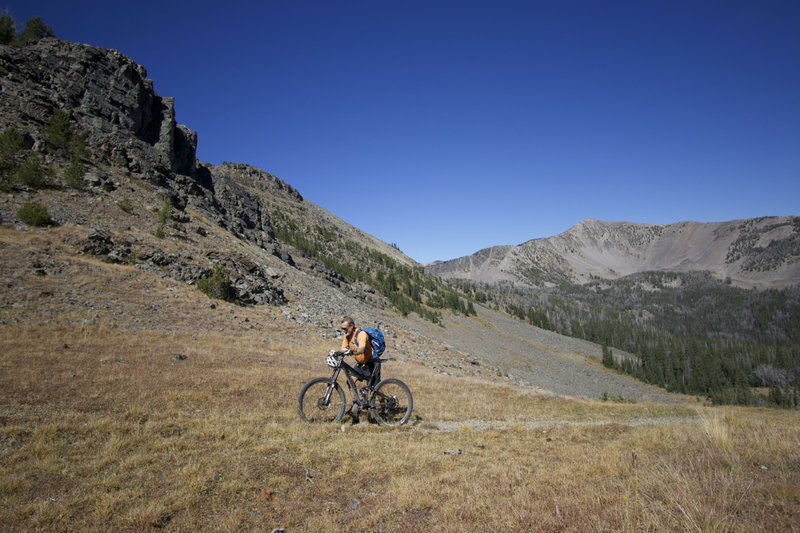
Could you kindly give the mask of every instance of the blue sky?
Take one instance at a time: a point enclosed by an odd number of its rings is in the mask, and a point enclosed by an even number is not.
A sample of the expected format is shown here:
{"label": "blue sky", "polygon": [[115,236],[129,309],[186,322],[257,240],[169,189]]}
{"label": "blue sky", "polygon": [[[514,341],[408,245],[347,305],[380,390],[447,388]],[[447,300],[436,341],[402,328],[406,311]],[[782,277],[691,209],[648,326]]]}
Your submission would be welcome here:
{"label": "blue sky", "polygon": [[204,162],[242,161],[272,173],[298,189],[304,197],[383,241],[394,243],[420,263],[472,254],[482,248],[554,235],[587,218],[664,224],[687,220],[707,222],[772,215],[800,215],[800,2],[795,0],[535,1],[368,1],[158,2],[0,1],[19,24],[37,15],[61,38],[119,50],[147,68],[158,95],[175,97],[177,120],[198,132],[198,158]]}

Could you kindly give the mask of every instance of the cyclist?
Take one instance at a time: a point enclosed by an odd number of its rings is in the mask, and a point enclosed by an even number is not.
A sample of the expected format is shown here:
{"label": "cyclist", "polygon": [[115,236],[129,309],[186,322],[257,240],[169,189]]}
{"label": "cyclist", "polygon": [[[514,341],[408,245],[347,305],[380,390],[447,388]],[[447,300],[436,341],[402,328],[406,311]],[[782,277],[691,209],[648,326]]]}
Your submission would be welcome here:
{"label": "cyclist", "polygon": [[[344,333],[341,350],[347,355],[353,355],[358,364],[354,367],[361,377],[358,379],[368,379],[373,372],[375,364],[372,360],[373,349],[367,333],[363,330],[356,327],[353,319],[349,316],[344,316],[341,321],[341,328]],[[378,374],[376,381],[381,378]]]}

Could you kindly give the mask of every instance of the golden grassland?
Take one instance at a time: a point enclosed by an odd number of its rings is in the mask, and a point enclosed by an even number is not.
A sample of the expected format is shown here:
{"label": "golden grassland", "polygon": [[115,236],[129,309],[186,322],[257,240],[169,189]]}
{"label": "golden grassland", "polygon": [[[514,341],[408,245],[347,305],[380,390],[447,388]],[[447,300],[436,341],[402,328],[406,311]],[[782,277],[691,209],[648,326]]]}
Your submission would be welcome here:
{"label": "golden grassland", "polygon": [[327,374],[323,356],[332,342],[313,338],[286,343],[282,331],[164,333],[158,330],[132,331],[71,325],[41,325],[0,329],[0,530],[52,530],[135,531],[158,528],[174,531],[336,531],[495,531],[791,531],[800,529],[800,418],[794,411],[607,403],[531,394],[522,389],[478,379],[441,376],[410,360],[388,362],[382,373],[405,380],[414,394],[414,418],[408,427],[388,428],[367,420],[317,426],[300,423],[295,412],[296,393],[308,378]]}
{"label": "golden grassland", "polygon": [[[283,322],[278,309],[217,303],[214,309],[196,289],[122,265],[112,265],[73,253],[67,243],[79,230],[65,226],[41,232],[19,232],[0,226],[2,301],[0,324],[0,531],[270,531],[276,527],[289,531],[791,531],[800,529],[800,416],[794,411],[704,407],[697,405],[618,404],[541,395],[493,379],[439,375],[410,355],[387,364],[382,375],[404,379],[414,394],[414,412],[410,426],[390,429],[367,420],[317,426],[300,423],[295,411],[296,396],[305,380],[328,373],[323,357],[337,342],[310,336],[299,326]],[[49,262],[50,275],[34,274],[35,262]]]}

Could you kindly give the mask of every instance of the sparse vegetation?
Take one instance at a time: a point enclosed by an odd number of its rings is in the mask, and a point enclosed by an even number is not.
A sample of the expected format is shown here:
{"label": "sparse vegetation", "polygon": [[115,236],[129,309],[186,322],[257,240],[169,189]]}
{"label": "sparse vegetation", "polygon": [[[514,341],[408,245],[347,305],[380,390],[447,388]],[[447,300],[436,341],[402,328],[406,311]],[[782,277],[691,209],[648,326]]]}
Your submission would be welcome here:
{"label": "sparse vegetation", "polygon": [[617,395],[609,394],[606,390],[600,395],[600,400],[604,402],[608,402],[609,401],[617,403],[636,403],[635,399],[626,398],[621,395]]}
{"label": "sparse vegetation", "polygon": [[16,175],[17,181],[21,184],[29,187],[33,189],[42,189],[53,186],[50,177],[52,172],[51,169],[43,165],[40,158],[36,155],[30,154],[17,170]]}
{"label": "sparse vegetation", "polygon": [[170,220],[172,213],[173,207],[171,201],[166,197],[162,202],[162,206],[157,213],[158,214],[159,222],[163,225]]}
{"label": "sparse vegetation", "polygon": [[474,306],[458,289],[425,272],[423,268],[407,266],[382,253],[341,238],[333,232],[320,226],[306,227],[275,209],[271,218],[276,237],[281,241],[316,259],[330,271],[350,282],[362,282],[372,287],[383,296],[404,316],[414,313],[435,324],[441,321],[440,310],[446,309],[467,316],[476,314]]}
{"label": "sparse vegetation", "polygon": [[116,205],[123,211],[127,213],[132,213],[134,208],[133,204],[128,198],[124,197],[116,201]]}
{"label": "sparse vegetation", "polygon": [[[38,189],[58,186],[51,178],[55,173],[50,167],[43,165],[41,157],[26,147],[25,138],[14,126],[5,129],[0,136],[0,189],[7,192],[22,186]],[[86,169],[83,160],[89,153],[86,146],[86,135],[75,131],[67,112],[56,108],[48,122],[44,127],[48,151],[60,158],[68,154],[69,162],[62,174],[64,185],[78,189],[85,189],[86,183],[83,178]]]}
{"label": "sparse vegetation", "polygon": [[41,203],[34,201],[26,201],[17,211],[17,217],[24,223],[31,226],[43,226],[50,225],[52,222],[51,218],[45,207]]}
{"label": "sparse vegetation", "polygon": [[159,222],[154,234],[157,238],[162,239],[165,237],[165,227],[167,222],[171,219],[173,208],[172,204],[169,198],[164,198],[160,209],[156,212],[158,217]]}
{"label": "sparse vegetation", "polygon": [[86,187],[86,183],[83,178],[86,170],[83,160],[88,154],[86,136],[85,132],[77,132],[71,120],[69,113],[61,109],[55,109],[44,129],[46,136],[45,140],[50,151],[62,157],[68,156],[69,162],[63,173],[63,181],[66,186],[77,189],[82,189]]}
{"label": "sparse vegetation", "polygon": [[231,300],[233,295],[230,278],[222,265],[215,264],[211,275],[199,279],[197,283],[198,289],[209,297],[228,301]]}

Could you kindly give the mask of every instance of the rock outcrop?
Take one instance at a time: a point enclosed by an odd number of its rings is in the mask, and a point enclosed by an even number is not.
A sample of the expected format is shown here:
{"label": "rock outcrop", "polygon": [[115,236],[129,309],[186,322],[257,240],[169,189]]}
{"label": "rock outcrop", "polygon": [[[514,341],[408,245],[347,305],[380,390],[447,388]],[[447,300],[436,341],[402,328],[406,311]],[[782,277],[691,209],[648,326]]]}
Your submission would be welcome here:
{"label": "rock outcrop", "polygon": [[116,51],[48,38],[24,47],[0,46],[0,131],[12,125],[29,140],[30,148],[48,158],[46,162],[58,164],[45,149],[45,127],[56,109],[68,112],[78,132],[86,135],[88,153],[86,180],[89,185],[109,190],[116,188],[120,170],[131,178],[145,180],[162,188],[162,193],[178,210],[192,204],[223,228],[253,245],[264,248],[280,257],[268,215],[257,196],[237,182],[238,177],[257,187],[260,194],[285,194],[302,201],[298,192],[276,178],[245,165],[222,165],[219,171],[196,162],[197,134],[176,122],[174,99],[156,94],[144,68]]}
{"label": "rock outcrop", "polygon": [[0,45],[0,123],[0,130],[12,125],[32,138],[37,146],[44,141],[43,128],[57,108],[67,111],[77,124],[80,131],[86,133],[88,147],[98,162],[129,170],[131,174],[149,179],[166,177],[173,173],[191,175],[195,168],[196,134],[184,126],[176,124],[173,98],[158,96],[153,89],[153,82],[147,78],[145,69],[117,51],[47,38],[33,44],[22,47]]}

